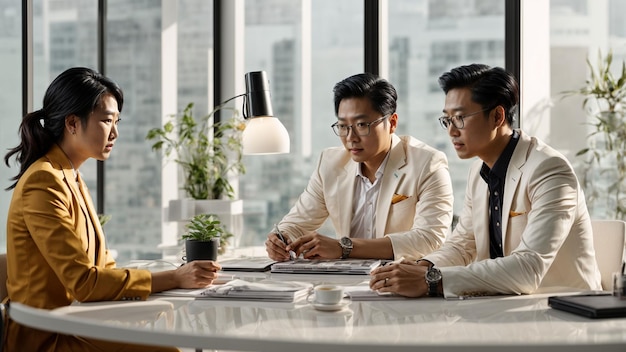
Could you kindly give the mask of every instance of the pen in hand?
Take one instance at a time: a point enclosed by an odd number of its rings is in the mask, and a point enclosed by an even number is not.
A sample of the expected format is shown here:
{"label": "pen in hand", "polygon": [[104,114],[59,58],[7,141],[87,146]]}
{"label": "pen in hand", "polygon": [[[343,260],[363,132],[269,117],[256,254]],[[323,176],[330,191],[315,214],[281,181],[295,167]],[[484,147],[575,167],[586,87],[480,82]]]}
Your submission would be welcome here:
{"label": "pen in hand", "polygon": [[[274,231],[282,242],[286,245],[290,245],[289,244],[284,236],[275,223],[274,225]],[[289,251],[290,260],[294,260],[297,258],[296,253],[292,250]]]}

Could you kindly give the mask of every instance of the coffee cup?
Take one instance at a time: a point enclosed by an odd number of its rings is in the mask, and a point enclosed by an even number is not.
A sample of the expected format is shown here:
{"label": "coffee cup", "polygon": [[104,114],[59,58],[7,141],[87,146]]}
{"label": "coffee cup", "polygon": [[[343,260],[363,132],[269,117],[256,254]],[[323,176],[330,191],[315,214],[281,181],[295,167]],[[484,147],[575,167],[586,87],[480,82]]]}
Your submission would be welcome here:
{"label": "coffee cup", "polygon": [[314,288],[314,300],[312,303],[318,304],[329,305],[336,305],[340,303],[343,298],[344,294],[344,290],[342,286],[336,285],[319,285]]}

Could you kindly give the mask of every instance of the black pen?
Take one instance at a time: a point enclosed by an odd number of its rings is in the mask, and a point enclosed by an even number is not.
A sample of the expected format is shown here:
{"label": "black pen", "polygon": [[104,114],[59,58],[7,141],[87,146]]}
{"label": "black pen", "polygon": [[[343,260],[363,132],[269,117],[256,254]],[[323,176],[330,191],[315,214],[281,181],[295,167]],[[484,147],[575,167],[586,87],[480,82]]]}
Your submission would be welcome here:
{"label": "black pen", "polygon": [[[290,245],[289,244],[284,236],[278,227],[277,224],[274,224],[274,231],[282,242],[286,245]],[[296,253],[292,250],[289,251],[290,259],[290,260],[294,260],[297,258]]]}

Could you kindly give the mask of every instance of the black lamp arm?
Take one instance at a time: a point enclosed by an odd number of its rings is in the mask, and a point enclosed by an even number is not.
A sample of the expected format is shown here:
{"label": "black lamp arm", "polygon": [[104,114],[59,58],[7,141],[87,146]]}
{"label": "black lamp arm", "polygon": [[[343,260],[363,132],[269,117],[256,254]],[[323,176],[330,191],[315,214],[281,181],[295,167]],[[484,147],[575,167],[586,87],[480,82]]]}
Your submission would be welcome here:
{"label": "black lamp arm", "polygon": [[246,113],[246,101],[247,97],[245,92],[241,94],[237,95],[230,98],[224,101],[214,108],[212,112],[209,114],[211,115],[215,114],[218,110],[222,109],[227,103],[235,99],[240,97],[244,97],[242,110],[244,118],[247,119]]}

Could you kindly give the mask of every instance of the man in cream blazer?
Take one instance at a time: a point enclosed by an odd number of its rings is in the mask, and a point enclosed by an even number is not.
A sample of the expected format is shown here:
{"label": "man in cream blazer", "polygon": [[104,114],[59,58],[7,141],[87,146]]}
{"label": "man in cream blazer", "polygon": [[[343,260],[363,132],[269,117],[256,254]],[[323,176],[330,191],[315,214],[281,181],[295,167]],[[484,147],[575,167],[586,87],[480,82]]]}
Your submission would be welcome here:
{"label": "man in cream blazer", "polygon": [[526,294],[543,290],[600,289],[600,276],[596,265],[590,220],[583,193],[569,163],[560,154],[537,139],[519,131],[520,139],[509,164],[505,186],[502,213],[502,239],[504,256],[490,261],[488,217],[489,202],[487,185],[480,176],[482,161],[478,160],[472,165],[467,188],[466,205],[457,226],[444,247],[424,258],[440,267],[444,281],[444,296],[496,293]]}
{"label": "man in cream blazer", "polygon": [[478,157],[469,174],[464,207],[457,226],[442,247],[417,262],[407,262],[379,269],[373,272],[370,284],[372,288],[414,297],[443,295],[447,297],[500,294],[526,294],[544,291],[601,290],[599,271],[595,260],[590,219],[582,191],[571,165],[562,155],[539,140],[511,127],[518,100],[518,87],[514,77],[502,69],[475,64],[454,69],[440,78],[440,83],[446,94],[444,114],[439,120],[446,129],[460,158]]}
{"label": "man in cream blazer", "polygon": [[[395,112],[397,96],[394,87],[385,80],[370,74],[360,74],[348,78],[335,86],[335,104],[338,121],[332,126],[344,146],[324,150],[307,187],[290,211],[268,237],[266,244],[269,257],[278,260],[287,260],[289,250],[308,258],[419,258],[438,248],[443,242],[451,224],[452,210],[452,188],[445,155],[414,138],[407,136],[400,137],[395,134],[398,116]],[[336,231],[334,236],[325,236],[317,232],[328,218]],[[284,243],[276,232],[281,232]]]}

